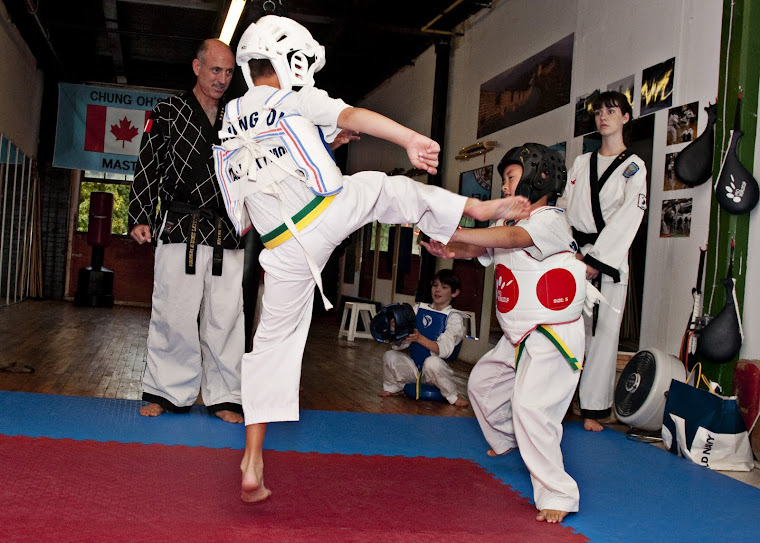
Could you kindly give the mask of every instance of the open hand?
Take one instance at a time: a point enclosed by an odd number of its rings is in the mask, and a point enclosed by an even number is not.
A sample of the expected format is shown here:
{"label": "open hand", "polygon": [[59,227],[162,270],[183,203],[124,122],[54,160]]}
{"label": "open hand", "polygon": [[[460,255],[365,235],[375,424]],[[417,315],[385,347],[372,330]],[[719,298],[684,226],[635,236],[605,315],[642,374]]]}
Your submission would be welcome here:
{"label": "open hand", "polygon": [[343,129],[329,145],[331,150],[334,150],[341,146],[341,145],[349,143],[351,141],[356,141],[360,140],[359,132],[354,130],[348,129]]}
{"label": "open hand", "polygon": [[451,259],[455,258],[455,253],[449,250],[446,244],[444,244],[432,239],[428,242],[424,241],[420,241],[421,245],[427,249],[430,254],[438,258]]}

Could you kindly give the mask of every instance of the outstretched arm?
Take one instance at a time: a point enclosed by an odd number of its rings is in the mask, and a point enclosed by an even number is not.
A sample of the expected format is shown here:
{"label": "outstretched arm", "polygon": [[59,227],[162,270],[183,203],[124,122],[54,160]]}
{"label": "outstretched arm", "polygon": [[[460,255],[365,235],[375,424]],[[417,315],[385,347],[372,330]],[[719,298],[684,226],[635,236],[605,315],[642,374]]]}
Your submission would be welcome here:
{"label": "outstretched arm", "polygon": [[457,229],[450,239],[449,244],[443,244],[434,240],[420,242],[433,256],[446,259],[457,258],[470,258],[482,256],[486,253],[488,248],[497,248],[510,249],[532,247],[534,243],[529,233],[524,228],[517,226],[496,226],[488,228]]}
{"label": "outstretched arm", "polygon": [[529,233],[523,228],[519,226],[495,226],[495,227],[480,229],[457,229],[449,242],[455,242],[462,243],[484,248],[501,248],[505,249],[524,248],[535,245]]}
{"label": "outstretched arm", "polygon": [[396,144],[406,149],[408,155],[412,165],[431,174],[437,173],[438,157],[440,150],[439,144],[431,139],[408,128],[382,115],[367,109],[354,107],[348,107],[342,111],[338,117],[338,127],[368,134]]}

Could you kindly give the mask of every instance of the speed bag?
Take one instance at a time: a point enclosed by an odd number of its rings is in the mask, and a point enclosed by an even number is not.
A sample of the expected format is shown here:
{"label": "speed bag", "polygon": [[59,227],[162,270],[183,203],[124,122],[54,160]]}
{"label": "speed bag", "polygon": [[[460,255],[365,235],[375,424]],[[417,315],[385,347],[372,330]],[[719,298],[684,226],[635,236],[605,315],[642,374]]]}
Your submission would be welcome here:
{"label": "speed bag", "polygon": [[734,287],[734,280],[726,277],[722,282],[726,290],[726,304],[716,317],[710,320],[700,333],[697,343],[697,353],[699,357],[712,363],[721,364],[729,362],[738,354],[742,344],[742,334],[738,311],[735,300]]}

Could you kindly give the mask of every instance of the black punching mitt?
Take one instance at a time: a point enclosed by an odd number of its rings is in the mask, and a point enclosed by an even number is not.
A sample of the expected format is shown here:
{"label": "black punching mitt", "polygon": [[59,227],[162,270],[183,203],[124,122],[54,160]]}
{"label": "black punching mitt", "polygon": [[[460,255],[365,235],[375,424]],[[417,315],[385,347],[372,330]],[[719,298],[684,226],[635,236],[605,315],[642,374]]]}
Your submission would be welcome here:
{"label": "black punching mitt", "polygon": [[416,326],[416,315],[411,305],[407,303],[394,303],[382,307],[378,313],[372,319],[370,325],[370,331],[372,336],[379,342],[395,342],[401,340],[411,334],[414,330]]}
{"label": "black punching mitt", "polygon": [[760,197],[760,188],[753,176],[740,161],[737,155],[737,144],[743,133],[739,130],[732,130],[730,144],[721,169],[715,189],[716,199],[720,206],[729,213],[736,215],[748,213],[756,206]]}
{"label": "black punching mitt", "polygon": [[699,185],[708,180],[712,176],[714,144],[714,128],[717,116],[717,103],[704,108],[708,116],[707,124],[703,133],[681,151],[677,155],[674,166],[675,174],[680,181],[691,187]]}
{"label": "black punching mitt", "polygon": [[724,158],[715,188],[716,199],[721,208],[734,215],[749,213],[757,204],[760,199],[760,188],[753,176],[742,164],[737,155],[738,142],[744,134],[740,128],[740,116],[742,95],[740,92],[737,102],[734,124],[728,149]]}

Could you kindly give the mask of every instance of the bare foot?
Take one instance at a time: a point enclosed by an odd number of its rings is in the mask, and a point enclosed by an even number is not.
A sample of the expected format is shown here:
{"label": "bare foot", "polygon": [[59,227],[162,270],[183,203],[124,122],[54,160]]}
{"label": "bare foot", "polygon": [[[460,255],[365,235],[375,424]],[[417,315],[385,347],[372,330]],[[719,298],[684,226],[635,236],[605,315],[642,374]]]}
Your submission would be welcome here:
{"label": "bare foot", "polygon": [[457,407],[464,408],[469,406],[469,402],[465,399],[460,397],[459,396],[453,405]]}
{"label": "bare foot", "polygon": [[479,221],[483,221],[491,219],[497,219],[514,220],[524,218],[529,215],[530,201],[526,198],[522,196],[512,196],[493,200],[481,201],[475,199],[474,203],[470,203],[471,198],[465,206],[464,214]]}
{"label": "bare foot", "polygon": [[541,522],[545,521],[549,523],[558,523],[562,521],[569,512],[551,509],[542,509],[536,517],[537,521]]}
{"label": "bare foot", "polygon": [[260,502],[268,498],[271,494],[271,490],[264,486],[263,475],[263,461],[254,465],[249,463],[244,456],[241,466],[242,475],[241,492],[241,501],[248,503],[255,503]]}
{"label": "bare foot", "polygon": [[393,393],[388,391],[382,390],[384,391],[379,392],[378,395],[380,397],[387,397],[392,395]]}
{"label": "bare foot", "polygon": [[229,410],[221,410],[214,413],[215,416],[226,422],[233,423],[243,423],[244,419],[243,415]]}
{"label": "bare foot", "polygon": [[503,456],[515,450],[516,448],[517,447],[513,447],[508,449],[502,453],[496,453],[493,449],[489,449],[486,454],[492,457]]}
{"label": "bare foot", "polygon": [[584,428],[586,431],[599,432],[603,430],[604,428],[597,420],[593,419],[586,418],[584,421]]}
{"label": "bare foot", "polygon": [[154,417],[158,416],[164,412],[164,410],[159,404],[155,403],[149,403],[148,405],[142,406],[139,410],[141,415],[150,417]]}

